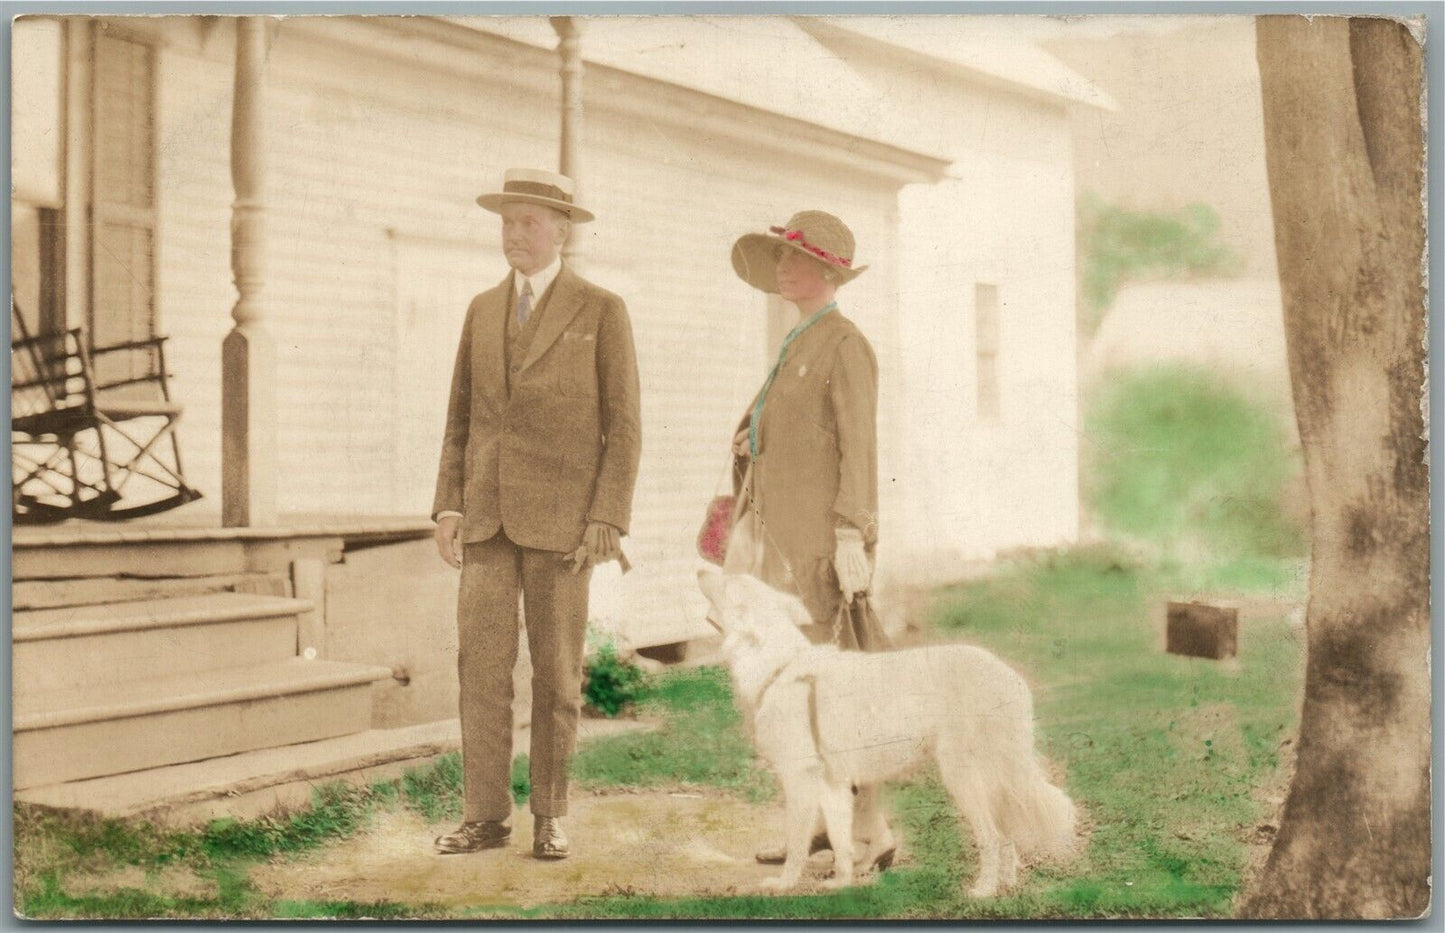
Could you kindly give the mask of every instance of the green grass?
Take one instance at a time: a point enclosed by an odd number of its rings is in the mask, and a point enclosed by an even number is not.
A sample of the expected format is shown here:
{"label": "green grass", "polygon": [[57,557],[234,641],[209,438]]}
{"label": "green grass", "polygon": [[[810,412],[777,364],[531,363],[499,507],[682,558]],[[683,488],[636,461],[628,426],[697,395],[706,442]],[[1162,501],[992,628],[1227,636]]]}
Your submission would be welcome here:
{"label": "green grass", "polygon": [[[402,778],[361,787],[337,781],[316,787],[310,805],[295,812],[248,820],[218,819],[197,830],[167,831],[143,820],[98,818],[20,804],[14,804],[16,906],[22,915],[35,918],[266,917],[283,908],[297,913],[284,916],[412,916],[410,908],[379,913],[370,905],[283,904],[266,902],[255,894],[247,878],[248,865],[279,855],[309,851],[349,837],[368,826],[377,813],[406,806],[432,822],[461,817],[461,755],[452,752],[424,766],[408,769]],[[179,869],[208,882],[214,896],[170,896],[147,889],[119,888],[100,894],[70,894],[66,882],[79,876],[93,877],[124,868],[139,868],[153,884],[164,869]],[[514,765],[514,795],[529,793],[525,755]]]}
{"label": "green grass", "polygon": [[1171,582],[1103,552],[1027,563],[1007,570],[993,580],[949,592],[939,606],[938,624],[1004,655],[1035,683],[1041,748],[1053,760],[1067,763],[1069,791],[1096,824],[1088,851],[1048,899],[1070,908],[1120,910],[1135,902],[1176,915],[1223,913],[1239,884],[1245,851],[1238,837],[1252,827],[1259,811],[1253,791],[1274,773],[1281,741],[1293,736],[1303,654],[1302,634],[1291,628],[1282,608],[1275,617],[1250,618],[1241,626],[1238,664],[1180,658],[1162,653],[1157,597]]}
{"label": "green grass", "polygon": [[[658,919],[742,918],[1135,918],[1226,917],[1247,863],[1244,840],[1264,814],[1256,796],[1260,786],[1278,782],[1279,743],[1294,734],[1303,647],[1284,616],[1260,619],[1242,628],[1239,664],[1225,664],[1167,656],[1160,650],[1162,620],[1148,616],[1154,598],[1178,583],[1179,568],[1162,573],[1104,547],[1019,561],[989,579],[943,591],[933,621],[938,631],[993,649],[1026,675],[1035,688],[1040,749],[1067,773],[1066,786],[1092,827],[1087,848],[1073,864],[1029,872],[1019,890],[1006,897],[978,902],[961,895],[961,882],[975,871],[975,859],[937,777],[927,772],[890,788],[889,802],[914,859],[868,887],[808,896],[659,899],[633,896],[587,898],[538,910],[538,916]],[[1293,580],[1287,568],[1269,573],[1261,561],[1259,569],[1268,579]]]}
{"label": "green grass", "polygon": [[572,767],[576,782],[583,787],[622,785],[645,787],[696,785],[722,789],[755,800],[767,799],[776,789],[771,774],[756,764],[738,712],[733,705],[726,672],[713,667],[669,672],[639,704],[641,715],[661,717],[662,725],[656,731],[626,734],[580,747]]}
{"label": "green grass", "polygon": [[[1034,686],[1041,749],[1066,775],[1066,785],[1092,827],[1087,848],[1073,864],[1028,872],[1020,889],[1005,898],[975,902],[961,894],[961,882],[975,872],[975,856],[935,775],[927,771],[889,788],[888,800],[912,859],[869,886],[825,894],[667,899],[618,894],[523,910],[480,908],[464,915],[575,918],[1037,918],[1226,916],[1248,854],[1243,840],[1262,817],[1257,791],[1276,780],[1280,741],[1294,732],[1303,647],[1283,616],[1254,618],[1242,627],[1237,665],[1165,656],[1153,607],[1186,573],[1177,567],[1158,569],[1104,547],[1014,561],[990,578],[939,592],[933,624],[938,635],[989,646],[1024,674]],[[318,789],[311,809],[266,820],[220,821],[195,832],[166,832],[137,821],[83,820],[16,805],[17,906],[26,917],[174,917],[443,917],[448,911],[435,906],[266,900],[247,881],[248,866],[275,855],[323,846],[360,830],[380,811],[405,806],[432,820],[454,818],[460,809],[460,761],[454,754],[396,780],[354,790],[338,785]],[[664,674],[640,706],[662,726],[583,745],[573,765],[577,783],[586,787],[691,785],[760,800],[776,793],[773,781],[754,760],[722,670],[693,668]],[[142,868],[146,883],[93,894],[75,886],[77,878],[125,866]],[[200,893],[164,893],[163,872],[180,869],[205,882]],[[1258,562],[1256,581],[1293,579]],[[524,763],[513,773],[516,792],[525,790]]]}

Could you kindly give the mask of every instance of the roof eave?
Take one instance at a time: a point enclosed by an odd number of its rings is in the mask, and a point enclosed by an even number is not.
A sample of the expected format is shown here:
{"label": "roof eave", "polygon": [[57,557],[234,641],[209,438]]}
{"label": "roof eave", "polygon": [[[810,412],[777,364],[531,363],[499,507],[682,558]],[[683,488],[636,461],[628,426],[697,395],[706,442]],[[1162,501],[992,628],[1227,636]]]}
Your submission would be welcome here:
{"label": "roof eave", "polygon": [[[1066,74],[1073,91],[1021,81],[1014,77],[934,55],[922,50],[847,25],[847,18],[808,15],[792,17],[800,26],[823,41],[829,39],[863,43],[906,56],[919,63],[924,63],[936,70],[984,86],[1008,91],[1027,98],[1068,106],[1084,106],[1110,112],[1118,111],[1118,103],[1103,90],[1054,59],[1060,70]],[[1046,51],[1032,43],[1026,43],[1041,54],[1048,55]]]}

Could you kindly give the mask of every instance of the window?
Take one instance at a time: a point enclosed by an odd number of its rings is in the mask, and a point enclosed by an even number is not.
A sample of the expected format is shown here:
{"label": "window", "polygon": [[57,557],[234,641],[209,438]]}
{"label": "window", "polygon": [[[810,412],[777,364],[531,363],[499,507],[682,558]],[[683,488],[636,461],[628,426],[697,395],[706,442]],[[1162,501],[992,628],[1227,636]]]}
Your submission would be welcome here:
{"label": "window", "polygon": [[[101,22],[94,33],[91,266],[90,339],[95,347],[151,338],[156,332],[155,279],[156,253],[155,74],[155,52],[150,46],[109,33]],[[101,382],[143,376],[150,363],[149,354],[115,353],[96,360],[97,375]]]}
{"label": "window", "polygon": [[1000,417],[999,362],[999,318],[1000,308],[998,286],[990,284],[975,284],[977,403],[977,415],[980,420],[997,421]]}

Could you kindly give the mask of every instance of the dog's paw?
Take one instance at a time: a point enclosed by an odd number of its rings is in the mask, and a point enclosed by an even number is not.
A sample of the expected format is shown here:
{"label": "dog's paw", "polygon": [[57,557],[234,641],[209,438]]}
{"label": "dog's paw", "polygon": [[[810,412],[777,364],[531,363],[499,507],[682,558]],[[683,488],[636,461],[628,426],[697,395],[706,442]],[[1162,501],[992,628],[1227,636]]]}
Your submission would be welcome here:
{"label": "dog's paw", "polygon": [[780,876],[768,878],[758,882],[757,889],[765,891],[769,891],[778,892],[791,890],[796,884],[788,881]]}
{"label": "dog's paw", "polygon": [[998,894],[999,888],[998,883],[986,884],[982,882],[977,882],[969,888],[968,895],[973,898],[990,898],[994,897]]}
{"label": "dog's paw", "polygon": [[853,886],[856,882],[853,877],[840,877],[836,873],[832,873],[821,882],[821,887],[828,890],[836,890]]}

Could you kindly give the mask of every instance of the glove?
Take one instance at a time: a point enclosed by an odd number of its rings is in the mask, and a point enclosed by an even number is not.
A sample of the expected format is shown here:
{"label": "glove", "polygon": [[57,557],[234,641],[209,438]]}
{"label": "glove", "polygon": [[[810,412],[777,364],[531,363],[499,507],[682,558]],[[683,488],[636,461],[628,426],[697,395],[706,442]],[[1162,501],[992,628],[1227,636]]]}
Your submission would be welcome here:
{"label": "glove", "polygon": [[841,591],[846,600],[851,601],[855,594],[868,591],[871,582],[872,564],[865,550],[862,532],[856,528],[843,527],[835,529],[836,548],[834,562],[834,566]]}
{"label": "glove", "polygon": [[574,562],[573,573],[577,573],[588,564],[595,565],[616,559],[621,561],[620,532],[616,527],[599,522],[590,522],[586,528],[583,544],[567,558]]}

